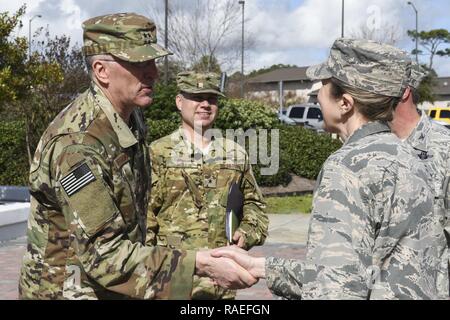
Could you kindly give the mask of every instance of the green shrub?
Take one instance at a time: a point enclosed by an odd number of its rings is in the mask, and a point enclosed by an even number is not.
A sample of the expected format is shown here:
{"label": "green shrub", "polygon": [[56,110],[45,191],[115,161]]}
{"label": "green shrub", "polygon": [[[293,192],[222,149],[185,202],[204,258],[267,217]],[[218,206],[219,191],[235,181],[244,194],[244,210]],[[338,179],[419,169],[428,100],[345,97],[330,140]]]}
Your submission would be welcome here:
{"label": "green shrub", "polygon": [[177,118],[173,117],[171,119],[157,120],[147,119],[148,131],[148,137],[147,141],[150,143],[171,133],[177,129],[180,125],[180,120],[178,114],[175,114]]}
{"label": "green shrub", "polygon": [[278,122],[276,115],[270,108],[270,107],[260,102],[238,99],[221,99],[219,102],[219,115],[214,126],[223,129],[235,129],[242,128],[244,131],[251,128],[256,129],[269,129],[274,127]]}
{"label": "green shrub", "polygon": [[170,83],[166,86],[160,83],[157,83],[154,88],[153,100],[152,104],[145,109],[144,114],[147,119],[156,120],[165,120],[173,118],[173,114],[177,114],[177,110],[175,102],[175,98],[177,94],[177,88],[175,83]]}
{"label": "green shrub", "polygon": [[26,150],[25,131],[25,126],[23,122],[19,121],[0,121],[0,185],[20,185],[24,186],[28,185],[29,164]]}
{"label": "green shrub", "polygon": [[280,161],[286,165],[291,173],[309,179],[316,179],[323,164],[330,154],[340,148],[341,144],[340,140],[333,140],[329,134],[319,134],[311,130],[296,126],[282,126],[280,132]]}
{"label": "green shrub", "polygon": [[[243,130],[254,129],[259,133],[258,129],[279,129],[280,162],[278,172],[274,175],[261,175],[261,169],[267,165],[253,164],[253,171],[259,186],[270,186],[287,185],[291,180],[291,173],[310,179],[315,179],[328,156],[340,147],[341,143],[333,139],[327,134],[319,134],[313,131],[297,126],[278,125],[278,119],[269,106],[262,103],[249,100],[231,99],[219,99],[219,115],[215,123],[215,127],[223,130],[228,129],[237,129],[242,128]],[[151,106],[153,118],[147,119],[149,130],[149,138],[150,142],[169,134],[178,128],[180,124],[180,115],[171,108],[169,102],[163,103],[159,98],[173,99],[172,105],[175,105],[176,89],[160,88],[166,92],[154,97],[156,105]],[[223,137],[227,136],[224,130]],[[247,142],[246,149],[249,150]]]}

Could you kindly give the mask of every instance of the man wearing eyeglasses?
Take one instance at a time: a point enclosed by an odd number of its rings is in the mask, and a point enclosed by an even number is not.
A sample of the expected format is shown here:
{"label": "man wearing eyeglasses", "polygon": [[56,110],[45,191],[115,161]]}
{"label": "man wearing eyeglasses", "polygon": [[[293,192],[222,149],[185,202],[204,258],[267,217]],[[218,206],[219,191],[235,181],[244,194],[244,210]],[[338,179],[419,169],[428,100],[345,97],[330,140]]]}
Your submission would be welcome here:
{"label": "man wearing eyeglasses", "polygon": [[[150,160],[145,140],[146,132],[142,109],[151,104],[154,81],[158,76],[155,60],[168,54],[167,50],[156,43],[156,28],[154,23],[146,17],[132,13],[122,13],[95,17],[84,22],[84,53],[92,81],[90,88],[80,95],[53,120],[40,140],[30,171],[31,210],[27,232],[28,240],[27,251],[23,259],[19,287],[20,297],[24,299],[118,299],[127,298],[150,299],[190,299],[193,274],[213,276],[218,283],[239,286],[257,281],[230,260],[212,259],[207,251],[175,250],[159,246],[145,246],[147,206],[150,188]],[[237,277],[223,271],[226,267],[237,272]]]}
{"label": "man wearing eyeglasses", "polygon": [[[190,71],[177,74],[177,85],[179,92],[175,101],[181,117],[181,126],[175,132],[152,143],[150,149],[152,164],[152,190],[147,223],[147,244],[164,246],[174,249],[194,250],[218,248],[232,243],[247,250],[256,245],[262,245],[267,235],[268,218],[265,212],[266,206],[253,174],[246,150],[230,139],[225,139],[219,129],[212,129],[219,112],[218,99],[225,96],[220,90],[220,76],[215,73],[201,73]],[[195,274],[191,299],[234,299],[236,291],[224,289],[210,278]],[[242,211],[242,219],[238,227],[228,229],[229,233],[227,238],[227,227],[230,221],[228,208],[232,202],[239,202],[234,207]],[[235,186],[235,192],[230,191],[231,186]]]}

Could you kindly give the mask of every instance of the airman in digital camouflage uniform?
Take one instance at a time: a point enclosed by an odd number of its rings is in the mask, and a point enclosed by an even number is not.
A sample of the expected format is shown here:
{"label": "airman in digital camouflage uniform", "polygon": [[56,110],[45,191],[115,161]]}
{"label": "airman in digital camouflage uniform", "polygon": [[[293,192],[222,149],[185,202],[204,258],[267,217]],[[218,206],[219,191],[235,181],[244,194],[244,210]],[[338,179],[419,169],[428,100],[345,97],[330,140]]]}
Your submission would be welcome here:
{"label": "airman in digital camouflage uniform", "polygon": [[[422,80],[427,75],[425,71],[419,69],[411,73],[411,80],[410,85],[405,91],[398,106],[396,107],[393,121],[390,123],[391,131],[413,148],[413,153],[419,161],[423,162],[431,176],[432,184],[435,194],[434,210],[439,217],[444,215],[440,212],[445,212],[447,242],[450,244],[449,194],[450,170],[450,131],[445,127],[431,120],[425,112],[418,111],[417,106],[420,96],[418,92],[418,88]],[[444,280],[438,282],[438,287],[444,297],[448,292],[448,287]],[[444,256],[443,263],[443,270],[448,264],[448,258]],[[403,55],[407,56],[406,51]]]}
{"label": "airman in digital camouflage uniform", "polygon": [[[324,85],[318,94],[327,130],[339,133],[346,141],[342,148],[329,157],[322,168],[313,200],[313,208],[308,237],[306,261],[291,260],[272,257],[266,258],[252,258],[234,248],[219,249],[212,255],[232,257],[257,278],[266,277],[268,286],[275,294],[291,299],[436,299],[443,298],[437,282],[448,276],[448,270],[444,270],[442,259],[448,252],[444,232],[443,213],[436,214],[433,210],[434,193],[426,167],[413,156],[411,148],[392,134],[386,122],[392,120],[392,112],[411,80],[411,69],[418,67],[399,50],[393,47],[366,40],[338,39],[333,45],[327,63],[308,68],[307,75],[314,80],[322,80]],[[375,105],[374,100],[385,101]]]}
{"label": "airman in digital camouflage uniform", "polygon": [[[243,219],[234,236],[237,244],[246,249],[262,244],[267,236],[268,218],[265,212],[265,203],[252,172],[246,151],[235,142],[221,137],[207,136],[206,130],[211,128],[217,115],[218,109],[217,104],[218,96],[224,96],[219,88],[220,76],[214,73],[183,72],[177,75],[178,94],[176,102],[182,118],[182,126],[171,134],[152,143],[150,149],[152,164],[152,189],[148,220],[147,243],[189,250],[201,248],[214,248],[224,246],[228,243],[225,232],[225,214],[230,186],[234,183],[238,183],[244,195]],[[192,299],[233,299],[236,292],[214,285],[209,278],[194,276]],[[194,133],[195,123],[202,129],[197,136],[199,140],[195,142]]]}
{"label": "airman in digital camouflage uniform", "polygon": [[88,68],[92,79],[91,87],[79,96],[55,118],[43,135],[37,148],[30,172],[31,208],[27,229],[28,243],[22,266],[18,290],[22,299],[112,299],[133,298],[190,299],[193,273],[213,275],[211,269],[203,270],[212,260],[207,258],[208,253],[145,246],[146,219],[150,181],[150,160],[145,140],[146,132],[141,109],[151,104],[153,84],[157,74],[155,59],[169,54],[165,49],[156,44],[156,28],[153,22],[145,17],[131,13],[124,13],[95,17],[84,22],[84,51]]}

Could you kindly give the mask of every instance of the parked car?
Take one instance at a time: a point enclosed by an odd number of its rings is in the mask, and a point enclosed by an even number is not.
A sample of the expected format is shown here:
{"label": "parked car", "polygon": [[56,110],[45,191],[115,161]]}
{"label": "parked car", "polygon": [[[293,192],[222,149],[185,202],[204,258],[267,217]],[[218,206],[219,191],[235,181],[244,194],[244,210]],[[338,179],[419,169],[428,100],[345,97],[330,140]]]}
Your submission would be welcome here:
{"label": "parked car", "polygon": [[428,115],[433,121],[446,127],[450,129],[450,108],[431,107],[428,111]]}
{"label": "parked car", "polygon": [[433,107],[428,110],[428,114],[430,118],[436,121],[440,122],[444,122],[450,125],[450,108],[445,108]]}
{"label": "parked car", "polygon": [[283,123],[290,125],[300,125],[312,129],[319,131],[323,131],[323,118],[322,113],[319,106],[314,104],[301,104],[297,105],[292,105],[287,108],[285,113],[279,114],[279,120]]}

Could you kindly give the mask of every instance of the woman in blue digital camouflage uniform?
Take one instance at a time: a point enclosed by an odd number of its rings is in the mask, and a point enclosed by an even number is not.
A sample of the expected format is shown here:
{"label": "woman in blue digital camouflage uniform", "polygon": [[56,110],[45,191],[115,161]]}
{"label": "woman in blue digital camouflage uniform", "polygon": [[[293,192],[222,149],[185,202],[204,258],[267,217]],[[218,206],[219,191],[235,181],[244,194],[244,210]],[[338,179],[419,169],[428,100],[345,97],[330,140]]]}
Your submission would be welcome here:
{"label": "woman in blue digital camouflage uniform", "polygon": [[309,230],[306,261],[273,258],[253,258],[236,248],[216,250],[215,255],[232,257],[255,277],[266,278],[268,286],[273,293],[291,299],[436,299],[448,297],[448,286],[445,294],[437,289],[437,283],[448,283],[448,266],[444,265],[447,249],[443,226],[443,217],[434,214],[432,209],[433,195],[429,174],[423,165],[412,156],[411,151],[391,132],[387,123],[392,120],[392,114],[406,88],[411,85],[411,73],[418,71],[418,66],[406,53],[391,46],[364,40],[339,39],[333,44],[327,63],[308,68],[308,76],[314,80],[321,80],[323,85],[318,97],[323,112],[325,129],[339,135],[344,142],[344,146],[327,159],[318,178]]}

